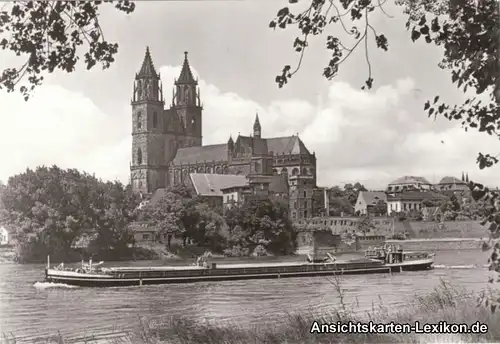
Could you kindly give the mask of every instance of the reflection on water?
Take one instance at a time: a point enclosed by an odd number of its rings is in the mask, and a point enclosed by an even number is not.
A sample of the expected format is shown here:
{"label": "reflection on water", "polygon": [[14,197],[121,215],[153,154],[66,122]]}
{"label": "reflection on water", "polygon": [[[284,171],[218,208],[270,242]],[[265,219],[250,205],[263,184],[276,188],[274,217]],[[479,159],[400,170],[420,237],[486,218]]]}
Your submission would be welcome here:
{"label": "reflection on water", "polygon": [[[139,325],[139,317],[153,318],[168,315],[183,315],[205,320],[236,323],[241,325],[260,324],[268,325],[279,321],[285,314],[303,311],[327,312],[334,309],[340,301],[335,287],[326,277],[220,282],[209,282],[189,284],[92,289],[36,282],[43,280],[43,265],[16,265],[0,265],[0,332],[6,333],[13,332],[20,339],[31,342],[34,338],[59,332],[70,339],[90,335],[106,336]],[[439,252],[436,258],[436,269],[430,271],[358,276],[346,276],[339,281],[347,302],[357,302],[359,311],[371,309],[374,302],[378,304],[379,294],[385,305],[400,305],[413,295],[427,293],[440,283],[442,278],[455,284],[478,291],[486,287],[487,271],[484,266],[488,256],[479,250]]]}

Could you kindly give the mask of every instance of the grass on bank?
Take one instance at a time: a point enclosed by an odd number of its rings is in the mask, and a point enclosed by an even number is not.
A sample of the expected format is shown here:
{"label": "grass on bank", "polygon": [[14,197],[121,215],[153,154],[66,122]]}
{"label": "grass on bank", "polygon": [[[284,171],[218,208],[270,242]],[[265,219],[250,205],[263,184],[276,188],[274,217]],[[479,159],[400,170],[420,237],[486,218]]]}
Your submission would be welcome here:
{"label": "grass on bank", "polygon": [[[384,305],[382,301],[373,305],[371,310],[362,314],[356,311],[356,302],[348,302],[337,280],[332,280],[333,289],[339,294],[340,304],[337,310],[328,314],[317,315],[312,311],[300,314],[288,314],[282,324],[264,327],[246,328],[238,326],[220,325],[213,323],[203,323],[180,317],[166,318],[162,321],[152,321],[140,320],[137,328],[121,338],[110,339],[105,342],[112,344],[153,344],[160,343],[183,344],[305,344],[362,343],[427,343],[438,342],[461,343],[500,342],[500,313],[478,306],[477,296],[443,282],[432,292],[424,297],[416,296],[403,307],[394,310]],[[437,323],[441,321],[458,324],[472,324],[478,321],[489,326],[489,334],[451,334],[447,335],[397,334],[310,334],[312,321],[320,323],[353,322],[361,322],[388,323],[392,321],[396,323]],[[62,335],[57,335],[52,338],[36,343],[54,343],[63,344],[74,343],[74,341],[65,341]],[[13,344],[17,341],[13,336],[5,335],[0,340],[0,344]],[[82,343],[104,343],[91,337],[87,337]]]}

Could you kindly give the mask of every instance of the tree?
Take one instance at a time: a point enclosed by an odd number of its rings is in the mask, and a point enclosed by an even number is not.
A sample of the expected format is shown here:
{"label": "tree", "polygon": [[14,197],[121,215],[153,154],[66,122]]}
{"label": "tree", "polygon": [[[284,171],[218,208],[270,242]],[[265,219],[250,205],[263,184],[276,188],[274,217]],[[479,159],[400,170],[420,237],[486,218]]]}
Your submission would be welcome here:
{"label": "tree", "polygon": [[352,205],[350,203],[347,197],[331,197],[330,200],[329,204],[330,210],[330,216],[340,216],[342,213],[351,215],[354,213],[354,209]]}
{"label": "tree", "polygon": [[278,255],[285,255],[295,252],[297,233],[288,215],[288,207],[272,200],[260,201],[254,201],[252,200],[241,205],[232,207],[225,212],[226,220],[229,230],[229,244],[234,247],[237,246],[249,253],[254,250],[261,245],[269,252]]}
{"label": "tree", "polygon": [[[426,0],[395,0],[396,4],[402,6],[408,17],[406,29],[411,31],[410,37],[414,42],[421,38],[428,42],[444,48],[444,56],[439,67],[450,71],[453,83],[461,90],[474,89],[478,95],[488,92],[490,103],[482,102],[476,98],[467,99],[461,106],[452,106],[439,102],[439,95],[431,101],[427,101],[424,107],[430,116],[442,115],[451,120],[457,120],[466,128],[476,128],[491,135],[500,135],[497,124],[500,108],[500,61],[499,56],[500,18],[497,0],[441,0],[437,2]],[[329,25],[339,25],[349,38],[354,38],[354,43],[350,45],[336,36],[326,35],[326,48],[331,51],[332,56],[322,75],[331,80],[337,75],[341,64],[359,47],[364,47],[368,69],[368,76],[363,89],[372,87],[374,80],[372,76],[368,53],[368,40],[372,35],[378,48],[387,51],[389,46],[387,38],[372,26],[369,19],[372,12],[379,10],[385,14],[382,2],[371,0],[340,0],[338,6],[335,0],[311,0],[305,10],[294,14],[289,7],[280,8],[275,19],[271,21],[270,27],[284,29],[295,26],[299,29],[300,37],[296,37],[293,45],[296,52],[300,54],[298,65],[293,71],[291,65],[286,65],[276,79],[279,87],[283,87],[294,74],[298,71],[310,37],[324,34]],[[481,168],[491,166],[499,161],[491,155],[478,154],[478,162]],[[348,31],[346,21],[349,17],[354,25]],[[293,5],[298,0],[288,0]]]}
{"label": "tree", "polygon": [[367,191],[365,187],[358,182],[357,181],[354,185],[349,183],[345,184],[344,187],[344,192],[345,198],[346,196],[348,200],[350,205],[353,206],[355,205],[360,191]]}
{"label": "tree", "polygon": [[152,200],[141,210],[140,219],[148,222],[153,226],[157,227],[158,233],[167,234],[167,246],[171,248],[171,241],[173,236],[182,237],[184,247],[189,239],[197,236],[196,231],[199,220],[199,215],[195,208],[199,200],[193,196],[187,187],[183,186],[174,186],[167,189],[165,193],[157,199]]}
{"label": "tree", "polygon": [[387,204],[384,200],[380,199],[374,204],[373,211],[376,215],[380,215],[380,216],[388,214],[387,213]]}
{"label": "tree", "polygon": [[365,234],[370,232],[376,229],[371,217],[368,215],[364,216],[362,216],[360,222],[359,220],[358,227],[359,231],[365,235]]}
{"label": "tree", "polygon": [[103,182],[90,175],[74,169],[64,170],[56,166],[49,167],[39,167],[35,170],[28,169],[23,173],[11,177],[1,195],[4,211],[5,221],[17,229],[17,236],[20,244],[38,257],[20,257],[27,259],[38,259],[40,255],[50,254],[64,258],[69,254],[73,241],[81,234],[87,231],[95,232],[97,236],[94,244],[103,249],[115,249],[119,250],[125,248],[130,241],[131,237],[127,230],[127,224],[135,219],[135,210],[139,202],[138,197],[132,193],[130,188],[116,182]]}
{"label": "tree", "polygon": [[196,210],[199,215],[198,231],[195,240],[198,244],[202,245],[212,252],[222,253],[227,246],[227,242],[229,238],[228,226],[223,216],[218,211],[213,209],[206,204],[201,203],[196,206]]}
{"label": "tree", "polygon": [[26,56],[26,61],[20,68],[8,68],[3,71],[0,77],[0,89],[5,88],[8,92],[12,92],[23,78],[27,77],[29,87],[24,85],[18,88],[27,101],[32,90],[42,83],[45,74],[54,72],[59,69],[69,73],[75,70],[81,47],[85,45],[87,50],[83,55],[87,70],[92,68],[99,62],[104,70],[114,62],[114,57],[118,50],[118,44],[106,41],[99,22],[99,11],[103,3],[112,3],[115,8],[128,14],[134,12],[135,4],[131,1],[105,1],[17,1],[4,5],[0,13],[0,33],[4,34],[0,41],[0,47],[4,50],[9,50],[18,55]]}
{"label": "tree", "polygon": [[407,212],[407,218],[413,221],[419,221],[423,220],[423,215],[421,210],[416,209],[412,209]]}

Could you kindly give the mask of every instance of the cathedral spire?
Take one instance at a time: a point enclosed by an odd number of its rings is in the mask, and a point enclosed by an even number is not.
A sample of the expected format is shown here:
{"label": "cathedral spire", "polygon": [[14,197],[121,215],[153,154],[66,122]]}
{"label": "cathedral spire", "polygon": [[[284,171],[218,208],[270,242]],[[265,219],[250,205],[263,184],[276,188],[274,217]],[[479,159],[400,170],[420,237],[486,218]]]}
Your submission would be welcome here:
{"label": "cathedral spire", "polygon": [[156,73],[150,52],[149,48],[147,45],[145,55],[141,68],[139,72],[136,76],[136,79],[148,78],[149,79],[159,79],[159,75]]}
{"label": "cathedral spire", "polygon": [[143,62],[139,72],[140,73],[136,73],[134,84],[134,91],[132,99],[133,102],[139,101],[150,100],[156,101],[163,102],[163,91],[161,83],[160,76],[156,71],[153,64],[149,47],[146,47],[146,50]]}
{"label": "cathedral spire", "polygon": [[176,84],[192,84],[197,85],[197,81],[194,78],[191,70],[190,67],[187,55],[188,55],[188,51],[184,52],[185,56],[185,57],[180,75],[178,79],[176,80]]}
{"label": "cathedral spire", "polygon": [[258,115],[258,113],[256,113],[256,115],[253,127],[253,133],[254,137],[259,138],[261,137],[261,127]]}

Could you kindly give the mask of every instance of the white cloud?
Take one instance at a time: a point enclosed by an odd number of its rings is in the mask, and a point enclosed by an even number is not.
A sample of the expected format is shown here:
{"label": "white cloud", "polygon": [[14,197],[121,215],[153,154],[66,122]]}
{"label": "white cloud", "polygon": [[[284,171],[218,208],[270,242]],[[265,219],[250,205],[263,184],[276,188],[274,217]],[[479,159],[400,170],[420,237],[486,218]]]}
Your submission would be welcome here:
{"label": "white cloud", "polygon": [[[479,133],[465,133],[463,129],[443,120],[431,121],[423,114],[421,100],[416,101],[414,96],[415,82],[409,78],[402,78],[393,85],[385,85],[369,92],[362,91],[342,82],[335,82],[312,104],[300,99],[287,99],[265,104],[242,98],[238,94],[221,92],[217,87],[200,78],[201,96],[204,106],[203,130],[205,144],[226,142],[231,134],[235,137],[238,133],[249,135],[257,111],[263,128],[263,135],[267,137],[298,133],[311,151],[315,151],[318,161],[318,176],[320,185],[339,184],[359,180],[369,187],[376,188],[404,174],[422,175],[437,182],[444,175],[460,176],[462,170],[468,171],[470,177],[496,186],[495,169],[479,171],[475,163],[476,154],[481,151],[497,154],[498,140]],[[18,94],[0,93],[0,155],[2,159],[0,166],[0,180],[6,181],[9,176],[21,172],[26,168],[44,164],[83,169],[106,179],[118,178],[124,182],[128,181],[131,145],[130,118],[103,113],[85,94],[71,92],[56,85],[47,84],[39,88],[35,96],[25,103]],[[174,78],[179,75],[180,67],[165,66],[160,68],[166,101],[170,104],[170,96]],[[130,113],[129,108],[122,113]]]}
{"label": "white cloud", "polygon": [[128,169],[128,159],[130,148],[130,142],[128,138],[130,122],[117,123],[108,115],[99,110],[92,101],[82,94],[71,92],[59,86],[47,84],[38,89],[35,95],[26,103],[18,93],[0,93],[0,155],[3,161],[0,165],[0,180],[6,181],[9,176],[23,171],[28,167],[33,168],[40,165],[58,165],[64,167],[75,167],[95,174],[105,179],[124,178],[126,169]]}

